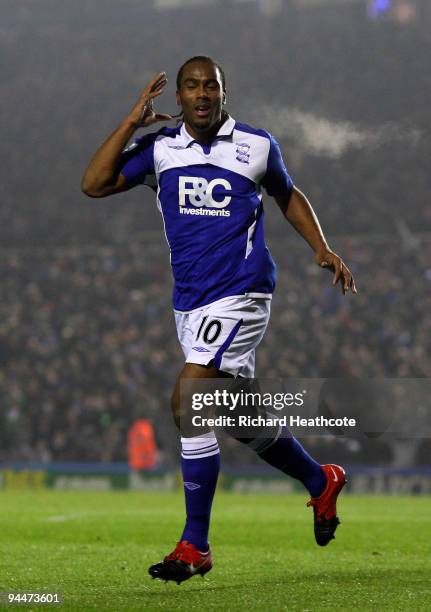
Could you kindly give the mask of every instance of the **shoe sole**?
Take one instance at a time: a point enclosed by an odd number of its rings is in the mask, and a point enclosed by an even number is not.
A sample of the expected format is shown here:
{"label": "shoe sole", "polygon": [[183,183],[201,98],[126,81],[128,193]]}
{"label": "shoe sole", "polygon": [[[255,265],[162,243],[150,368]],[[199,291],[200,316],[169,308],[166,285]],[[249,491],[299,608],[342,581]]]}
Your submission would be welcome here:
{"label": "shoe sole", "polygon": [[150,567],[148,571],[153,579],[160,579],[166,582],[171,581],[176,582],[178,585],[194,576],[200,575],[202,577],[212,569],[212,565],[209,567],[198,568],[195,572],[187,574],[184,569],[182,574],[176,566],[170,567],[162,563]]}

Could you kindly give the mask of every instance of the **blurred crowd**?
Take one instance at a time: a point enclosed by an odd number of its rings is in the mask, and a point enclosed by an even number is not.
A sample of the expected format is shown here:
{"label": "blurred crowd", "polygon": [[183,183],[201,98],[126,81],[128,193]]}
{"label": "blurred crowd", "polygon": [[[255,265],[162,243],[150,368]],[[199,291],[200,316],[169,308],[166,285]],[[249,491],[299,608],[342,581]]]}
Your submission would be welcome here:
{"label": "blurred crowd", "polygon": [[[153,421],[163,462],[168,463],[177,457],[177,439],[169,408],[171,388],[182,363],[171,307],[171,280],[167,251],[162,235],[158,241],[88,249],[81,248],[2,251],[2,300],[0,306],[0,459],[30,460],[121,461],[126,460],[126,434],[133,421],[141,416]],[[343,296],[339,289],[331,286],[332,275],[314,265],[312,253],[305,244],[288,247],[293,235],[287,224],[285,244],[277,242],[272,249],[278,264],[278,286],[273,299],[271,323],[257,353],[257,375],[263,378],[333,378],[351,376],[364,379],[387,377],[430,377],[431,371],[429,344],[431,329],[431,239],[423,240],[419,248],[407,253],[389,241],[345,240],[338,245],[357,278],[359,294]],[[232,463],[249,460],[230,443],[225,460]],[[362,459],[361,447],[352,446],[356,461]],[[376,453],[376,459],[388,460],[388,449]],[[370,458],[368,449],[362,448],[364,460]],[[318,450],[326,442],[316,440]]]}

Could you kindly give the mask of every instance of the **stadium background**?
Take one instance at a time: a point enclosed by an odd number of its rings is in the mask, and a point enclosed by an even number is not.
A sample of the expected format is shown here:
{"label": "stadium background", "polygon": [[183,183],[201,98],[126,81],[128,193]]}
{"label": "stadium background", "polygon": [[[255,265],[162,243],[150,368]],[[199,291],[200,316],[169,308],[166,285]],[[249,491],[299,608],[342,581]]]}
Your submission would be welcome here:
{"label": "stadium background", "polygon": [[[169,85],[158,105],[161,111],[174,112],[175,77],[180,62],[197,53],[212,55],[226,68],[229,111],[237,119],[270,130],[280,142],[294,182],[308,194],[333,248],[341,253],[357,278],[360,294],[344,298],[330,287],[330,277],[316,267],[310,250],[281,217],[273,201],[266,201],[267,241],[278,264],[279,275],[269,330],[258,352],[257,369],[262,378],[291,377],[426,378],[430,377],[431,281],[430,143],[429,132],[431,7],[429,1],[301,0],[148,1],[78,0],[72,3],[41,0],[36,3],[1,0],[0,44],[2,57],[2,152],[0,350],[0,468],[3,485],[14,482],[11,471],[68,469],[66,464],[93,463],[92,471],[119,470],[126,460],[126,432],[138,417],[153,421],[160,453],[159,468],[177,468],[178,442],[169,411],[170,390],[181,363],[170,303],[171,277],[161,219],[151,191],[141,188],[108,200],[90,200],[80,193],[80,178],[93,151],[130,109],[146,81],[159,70],[167,70]],[[321,461],[336,460],[357,468],[406,469],[414,478],[410,491],[431,491],[430,439],[417,437],[406,445],[376,440],[309,439],[307,445]],[[226,443],[223,462],[251,474],[260,469],[250,453]],[[29,476],[28,484],[41,482]]]}

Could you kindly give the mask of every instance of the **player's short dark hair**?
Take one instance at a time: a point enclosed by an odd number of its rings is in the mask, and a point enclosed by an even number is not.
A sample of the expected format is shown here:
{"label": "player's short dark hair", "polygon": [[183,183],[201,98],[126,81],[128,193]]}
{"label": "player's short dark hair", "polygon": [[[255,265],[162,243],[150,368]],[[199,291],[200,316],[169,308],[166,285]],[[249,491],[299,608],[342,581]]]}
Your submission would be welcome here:
{"label": "player's short dark hair", "polygon": [[219,71],[221,76],[222,84],[222,88],[224,92],[226,90],[225,75],[223,70],[219,63],[214,60],[210,57],[206,56],[194,56],[183,63],[179,70],[177,75],[176,82],[177,90],[181,89],[181,82],[183,74],[184,68],[189,64],[195,62],[209,62],[213,64]]}

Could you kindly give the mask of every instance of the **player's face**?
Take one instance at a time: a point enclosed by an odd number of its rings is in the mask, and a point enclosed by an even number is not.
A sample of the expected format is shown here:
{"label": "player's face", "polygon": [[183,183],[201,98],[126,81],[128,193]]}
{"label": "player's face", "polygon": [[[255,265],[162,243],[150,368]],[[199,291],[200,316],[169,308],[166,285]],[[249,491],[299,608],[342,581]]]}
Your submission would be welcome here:
{"label": "player's face", "polygon": [[184,120],[187,126],[198,133],[206,132],[217,125],[221,121],[222,106],[225,96],[223,90],[221,76],[219,70],[210,62],[202,62],[196,61],[185,66],[182,76],[180,90],[177,91],[177,104],[181,106],[183,111]]}

